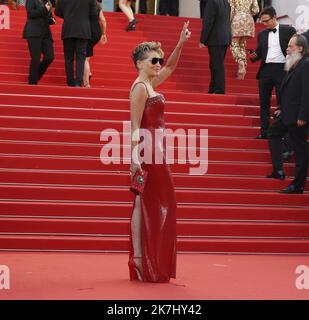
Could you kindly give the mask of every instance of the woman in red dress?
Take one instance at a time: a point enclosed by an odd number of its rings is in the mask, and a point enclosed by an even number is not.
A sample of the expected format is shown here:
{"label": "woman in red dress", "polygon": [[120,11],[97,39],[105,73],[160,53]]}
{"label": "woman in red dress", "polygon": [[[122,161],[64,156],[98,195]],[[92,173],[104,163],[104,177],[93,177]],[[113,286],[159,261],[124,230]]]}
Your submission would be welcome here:
{"label": "woman in red dress", "polygon": [[[164,54],[161,48],[161,44],[157,42],[143,42],[135,48],[132,57],[139,76],[133,83],[130,94],[131,122],[131,128],[132,132],[131,143],[132,156],[130,170],[132,179],[137,170],[140,173],[147,171],[148,175],[143,193],[135,197],[133,212],[131,222],[131,228],[129,266],[130,278],[148,282],[167,282],[176,276],[176,205],[174,187],[169,167],[165,159],[165,142],[155,139],[156,133],[164,131],[164,108],[165,100],[163,96],[155,91],[156,87],[169,77],[176,67],[184,44],[189,38],[191,34],[188,29],[189,22],[185,22],[179,41],[164,67],[161,69]],[[133,154],[143,143],[145,148],[143,152],[137,151],[138,157]],[[142,142],[139,138],[144,130],[148,132]],[[162,161],[155,163],[155,159],[159,153],[162,157]],[[150,161],[142,161],[146,154],[150,154]]]}

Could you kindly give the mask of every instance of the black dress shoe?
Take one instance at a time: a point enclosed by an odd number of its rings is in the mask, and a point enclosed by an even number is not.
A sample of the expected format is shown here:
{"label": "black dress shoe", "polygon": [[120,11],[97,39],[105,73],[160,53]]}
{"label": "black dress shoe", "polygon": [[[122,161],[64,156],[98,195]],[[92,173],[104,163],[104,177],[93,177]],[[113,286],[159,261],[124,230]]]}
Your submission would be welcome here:
{"label": "black dress shoe", "polygon": [[272,178],[282,180],[286,179],[285,178],[284,172],[280,170],[281,171],[274,171],[270,174],[265,177],[267,178]]}
{"label": "black dress shoe", "polygon": [[302,187],[298,187],[292,184],[290,185],[285,189],[279,191],[279,193],[286,194],[303,194],[304,190],[304,188]]}
{"label": "black dress shoe", "polygon": [[127,27],[126,26],[126,31],[135,31],[137,21],[135,20],[137,19],[134,19],[130,22],[129,23]]}
{"label": "black dress shoe", "polygon": [[258,136],[257,135],[256,139],[268,139],[267,135],[266,134],[262,134]]}

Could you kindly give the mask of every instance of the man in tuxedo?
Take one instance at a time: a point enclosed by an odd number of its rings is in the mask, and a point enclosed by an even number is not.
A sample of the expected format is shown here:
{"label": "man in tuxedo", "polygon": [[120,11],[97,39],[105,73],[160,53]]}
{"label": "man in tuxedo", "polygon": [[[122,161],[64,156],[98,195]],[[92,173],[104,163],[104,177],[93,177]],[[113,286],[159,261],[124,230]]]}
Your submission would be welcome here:
{"label": "man in tuxedo", "polygon": [[280,193],[303,193],[306,181],[308,166],[308,159],[307,146],[309,123],[309,92],[308,88],[309,78],[309,52],[307,40],[303,35],[294,35],[289,42],[287,52],[287,56],[285,66],[287,73],[283,79],[279,97],[279,108],[275,113],[277,118],[268,131],[269,143],[273,166],[273,172],[266,177],[271,178],[284,179],[281,144],[284,135],[288,132],[295,154],[296,164],[295,177],[291,184],[285,189],[281,190]]}
{"label": "man in tuxedo", "polygon": [[[27,18],[23,33],[23,38],[27,40],[31,59],[29,69],[28,83],[31,85],[37,85],[38,81],[40,80],[54,59],[54,51],[52,34],[50,28],[50,20],[52,16],[52,10],[51,6],[47,1],[35,0],[27,0],[26,5]],[[41,62],[41,54],[43,54],[43,58]]]}
{"label": "man in tuxedo", "polygon": [[204,10],[203,25],[200,37],[200,48],[208,47],[210,59],[210,65],[211,79],[208,93],[223,94],[225,93],[225,73],[224,62],[227,49],[231,42],[232,36],[231,32],[230,15],[231,9],[228,0],[208,0]]}
{"label": "man in tuxedo", "polygon": [[276,10],[272,7],[267,7],[262,10],[260,17],[266,28],[258,34],[258,46],[254,53],[249,54],[252,62],[259,60],[261,60],[261,64],[257,76],[259,83],[260,111],[260,135],[256,138],[261,139],[267,139],[267,131],[269,127],[270,119],[270,114],[271,100],[273,88],[277,89],[276,90],[277,99],[282,80],[285,74],[284,67],[287,47],[290,39],[296,32],[294,27],[279,24],[276,18]]}
{"label": "man in tuxedo", "polygon": [[[62,38],[64,47],[65,67],[67,79],[67,85],[81,87],[83,81],[84,65],[86,57],[86,49],[88,41],[91,39],[91,35],[90,16],[96,16],[97,14],[96,0],[57,0],[56,5],[55,14],[59,17],[65,19],[62,28]],[[74,76],[74,55],[76,58],[76,79]]]}

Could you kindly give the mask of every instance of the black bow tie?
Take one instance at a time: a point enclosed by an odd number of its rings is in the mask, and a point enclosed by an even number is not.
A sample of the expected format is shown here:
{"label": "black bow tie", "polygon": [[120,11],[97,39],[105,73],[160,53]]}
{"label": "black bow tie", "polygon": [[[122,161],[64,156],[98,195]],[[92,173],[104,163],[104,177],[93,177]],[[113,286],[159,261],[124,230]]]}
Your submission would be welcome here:
{"label": "black bow tie", "polygon": [[277,31],[277,29],[275,28],[273,29],[268,29],[269,34],[271,32],[276,33]]}

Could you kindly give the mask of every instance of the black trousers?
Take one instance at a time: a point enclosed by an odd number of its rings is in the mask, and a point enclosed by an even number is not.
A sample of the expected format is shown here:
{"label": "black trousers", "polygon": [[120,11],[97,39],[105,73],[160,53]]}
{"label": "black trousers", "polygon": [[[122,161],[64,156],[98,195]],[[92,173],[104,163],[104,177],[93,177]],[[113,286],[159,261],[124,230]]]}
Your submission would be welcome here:
{"label": "black trousers", "polygon": [[[64,48],[65,67],[67,80],[67,85],[72,86],[81,86],[83,82],[84,64],[85,64],[87,44],[88,44],[88,40],[71,38],[63,40]],[[74,77],[74,60],[76,60],[76,77]]]}
{"label": "black trousers", "polygon": [[260,109],[260,117],[261,135],[267,135],[267,131],[269,127],[270,123],[270,113],[272,93],[273,89],[275,88],[277,99],[278,101],[278,96],[282,81],[285,75],[284,64],[277,64],[273,63],[271,64],[266,64],[261,71],[259,81],[259,87]]}
{"label": "black trousers", "polygon": [[[27,39],[31,59],[29,69],[29,73],[28,84],[37,84],[46,71],[49,66],[54,60],[54,52],[53,43],[52,39],[48,38],[38,38],[35,37]],[[43,59],[41,62],[41,54],[43,54]]]}
{"label": "black trousers", "polygon": [[296,124],[287,126],[282,121],[280,117],[271,126],[268,131],[268,141],[270,149],[273,166],[274,171],[283,170],[282,151],[282,142],[283,136],[287,133],[289,133],[290,142],[295,153],[296,164],[295,177],[292,183],[297,187],[305,188],[308,166],[308,162],[309,158],[308,153],[308,141],[307,143],[309,126],[308,124],[302,127],[298,127]]}
{"label": "black trousers", "polygon": [[171,16],[178,16],[179,14],[179,0],[160,0],[159,7],[160,16],[161,15],[165,15],[169,14]]}
{"label": "black trousers", "polygon": [[208,46],[209,55],[210,57],[209,66],[211,75],[211,79],[209,87],[209,93],[215,93],[224,94],[225,92],[225,69],[224,62],[226,54],[227,48],[229,46]]}

